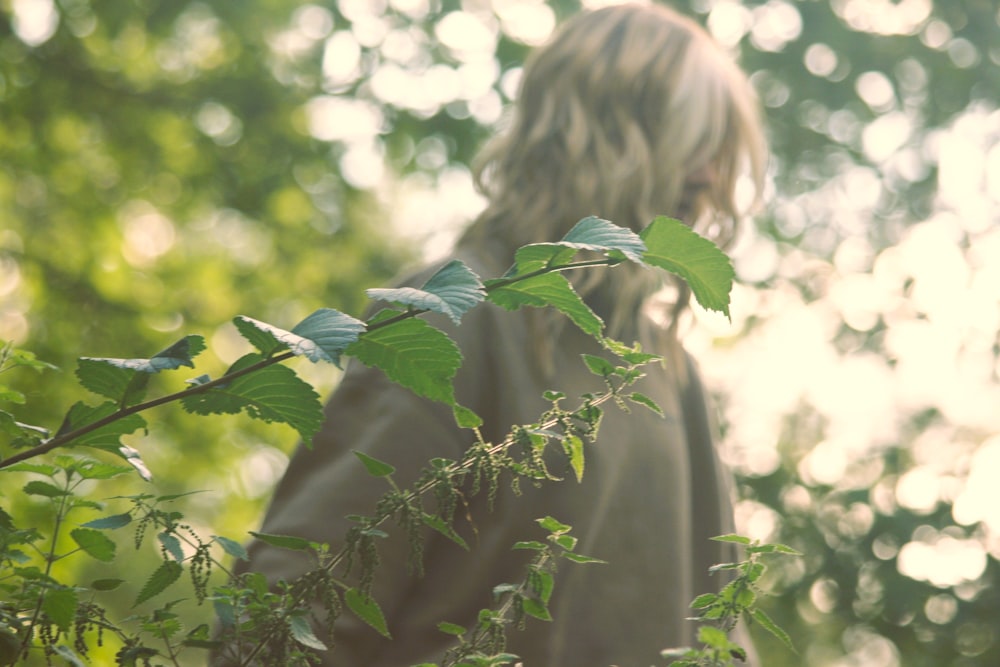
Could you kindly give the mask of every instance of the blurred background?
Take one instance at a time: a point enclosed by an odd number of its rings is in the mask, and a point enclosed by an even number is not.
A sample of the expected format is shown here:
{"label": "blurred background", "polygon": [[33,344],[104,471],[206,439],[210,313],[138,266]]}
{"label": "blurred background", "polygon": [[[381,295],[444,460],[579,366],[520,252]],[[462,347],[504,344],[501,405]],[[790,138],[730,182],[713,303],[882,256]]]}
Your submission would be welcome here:
{"label": "blurred background", "polygon": [[[991,0],[678,0],[671,4],[702,23],[747,69],[765,107],[773,152],[767,208],[743,231],[732,253],[740,281],[733,294],[732,322],[695,310],[684,334],[718,398],[724,430],[724,456],[738,476],[740,531],[757,539],[786,542],[806,554],[772,563],[765,609],[792,635],[798,656],[764,636],[758,640],[767,667],[994,667],[1000,663],[1000,380],[1000,2]],[[516,93],[522,57],[582,4],[573,0],[329,0],[312,4],[281,0],[3,0],[0,4],[0,336],[63,368],[59,377],[19,371],[4,380],[29,394],[27,406],[0,405],[25,422],[55,426],[72,401],[91,398],[71,380],[78,356],[147,357],[189,332],[209,339],[197,372],[217,373],[247,350],[228,321],[239,313],[289,328],[319,306],[359,313],[364,292],[413,262],[445,256],[455,233],[481,209],[466,166]],[[294,431],[233,418],[191,419],[175,406],[151,414],[149,434],[132,439],[155,476],[151,485],[131,476],[101,494],[204,492],[175,501],[199,531],[242,539],[257,520],[295,442]],[[0,486],[0,501],[13,515],[47,519],[8,476]],[[154,545],[137,554],[122,553],[114,567],[143,580]],[[332,366],[296,368],[325,392],[338,378]],[[80,562],[86,576],[106,576],[110,566]],[[123,616],[136,591],[121,591]],[[165,390],[183,387],[184,375],[168,380]]]}

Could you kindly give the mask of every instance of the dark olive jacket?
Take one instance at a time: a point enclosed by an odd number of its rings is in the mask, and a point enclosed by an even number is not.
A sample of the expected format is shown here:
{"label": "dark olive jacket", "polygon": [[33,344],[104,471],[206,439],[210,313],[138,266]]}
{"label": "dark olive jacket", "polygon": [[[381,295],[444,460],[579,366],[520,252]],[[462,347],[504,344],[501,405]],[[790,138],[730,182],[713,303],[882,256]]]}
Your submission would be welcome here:
{"label": "dark olive jacket", "polygon": [[[576,551],[608,562],[604,564],[559,564],[548,622],[529,618],[524,630],[511,629],[507,650],[521,657],[525,667],[643,667],[662,663],[660,649],[693,643],[690,602],[697,594],[717,590],[720,582],[706,573],[709,566],[731,557],[725,546],[708,538],[732,531],[728,484],[714,451],[712,422],[697,375],[687,356],[664,336],[664,363],[651,365],[634,389],[657,401],[664,415],[636,405],[629,414],[608,403],[597,441],[586,445],[585,475],[579,484],[566,461],[554,456],[551,472],[567,479],[535,486],[523,481],[518,496],[503,482],[491,512],[484,492],[468,499],[468,512],[459,506],[457,528],[469,543],[469,552],[432,530],[423,535],[424,573],[419,577],[407,569],[408,542],[393,525],[379,545],[381,563],[373,592],[387,619],[392,637],[389,641],[345,610],[335,626],[335,646],[322,663],[329,666],[399,667],[439,661],[454,639],[436,628],[443,621],[473,628],[480,609],[492,606],[491,591],[497,584],[522,582],[530,552],[511,550],[518,540],[545,540],[536,519],[549,516],[569,525],[579,541]],[[261,530],[266,533],[301,536],[339,548],[351,523],[346,516],[370,513],[389,485],[368,475],[353,450],[392,464],[399,486],[411,484],[431,458],[459,459],[472,440],[471,432],[456,427],[450,408],[423,400],[386,379],[383,374],[352,360],[326,408],[326,422],[310,448],[299,447],[275,493]],[[551,350],[552,373],[543,372],[534,354],[528,315],[483,304],[470,311],[457,329],[442,318],[434,321],[455,338],[465,359],[455,381],[456,399],[483,417],[486,440],[499,442],[512,425],[533,423],[548,405],[541,395],[548,389],[565,392],[567,407],[585,392],[601,392],[604,383],[583,365],[581,353],[602,353],[594,341],[571,325],[564,326]],[[292,579],[307,566],[296,553],[253,542],[249,567],[275,579]],[[484,278],[499,275],[504,268],[465,257]]]}

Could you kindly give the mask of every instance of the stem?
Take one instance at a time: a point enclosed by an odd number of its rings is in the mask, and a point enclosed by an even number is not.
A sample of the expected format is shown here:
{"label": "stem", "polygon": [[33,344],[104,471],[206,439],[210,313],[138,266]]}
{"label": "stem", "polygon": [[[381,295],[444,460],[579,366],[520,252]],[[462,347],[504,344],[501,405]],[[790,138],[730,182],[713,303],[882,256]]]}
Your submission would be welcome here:
{"label": "stem", "polygon": [[[56,515],[53,528],[49,551],[45,558],[45,569],[44,576],[46,580],[50,578],[52,567],[56,559],[55,553],[59,534],[65,515],[67,501],[69,494],[60,497],[59,505]],[[26,653],[30,646],[31,640],[34,634],[34,629],[38,621],[45,596],[44,590],[39,593],[31,620],[21,644],[20,654]],[[69,492],[69,481],[67,472],[67,481],[65,491]]]}

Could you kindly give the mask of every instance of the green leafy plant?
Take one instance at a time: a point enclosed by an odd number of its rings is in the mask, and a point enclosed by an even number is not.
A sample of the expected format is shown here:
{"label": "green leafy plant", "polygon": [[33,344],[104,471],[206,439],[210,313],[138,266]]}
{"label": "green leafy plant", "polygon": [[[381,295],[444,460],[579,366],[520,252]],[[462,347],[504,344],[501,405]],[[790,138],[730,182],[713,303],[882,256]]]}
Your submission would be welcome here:
{"label": "green leafy plant", "polygon": [[[630,262],[670,270],[686,280],[701,305],[727,313],[733,272],[726,255],[678,221],[658,217],[639,235],[597,218],[584,218],[560,242],[528,245],[516,252],[514,266],[500,278],[484,281],[459,260],[447,263],[419,288],[372,289],[369,297],[390,304],[365,322],[332,309],[318,310],[288,330],[241,315],[232,323],[253,349],[218,377],[197,376],[183,390],[147,399],[151,381],[163,372],[194,367],[194,358],[206,348],[202,336],[188,335],[148,359],[82,358],[75,374],[83,387],[105,400],[97,405],[76,402],[55,431],[16,421],[11,413],[0,410],[0,429],[9,439],[0,470],[29,476],[20,492],[48,506],[51,524],[47,530],[0,512],[0,664],[57,657],[82,666],[92,647],[115,635],[118,665],[181,664],[184,650],[212,648],[239,664],[309,664],[333,639],[314,634],[312,620],[318,604],[326,627],[346,609],[387,637],[392,633],[371,590],[379,566],[378,547],[391,521],[411,539],[410,567],[422,568],[419,531],[434,530],[465,547],[451,524],[465,484],[493,499],[505,474],[516,493],[521,483],[558,482],[546,467],[544,454],[551,446],[564,455],[578,480],[585,473],[584,441],[596,439],[605,402],[659,409],[647,396],[628,390],[655,356],[602,336],[603,325],[563,276],[565,271]],[[289,425],[308,443],[322,423],[322,406],[316,390],[282,362],[296,356],[339,365],[345,355],[382,370],[390,379],[419,395],[450,406],[459,426],[470,429],[474,440],[460,460],[432,459],[412,487],[400,488],[390,465],[359,452],[360,464],[389,487],[368,516],[356,516],[339,552],[298,537],[251,533],[274,546],[310,554],[315,566],[299,579],[270,586],[259,573],[234,576],[222,561],[247,558],[240,542],[223,536],[201,537],[170,504],[180,496],[141,494],[117,499],[128,507],[108,513],[106,503],[93,500],[96,484],[133,471],[149,481],[151,472],[136,449],[122,443],[121,437],[147,428],[142,412],[176,401],[188,412],[199,415],[244,413],[255,419]],[[482,419],[458,402],[452,384],[462,353],[447,335],[418,316],[438,312],[458,324],[467,311],[486,300],[510,310],[528,306],[557,308],[619,361],[587,354],[583,362],[605,382],[604,392],[582,396],[576,408],[563,408],[564,393],[546,393],[550,406],[535,423],[516,426],[500,443],[485,442],[479,430]],[[522,580],[495,588],[496,607],[482,610],[477,626],[466,629],[443,620],[440,629],[456,640],[442,665],[500,665],[515,659],[504,651],[506,632],[529,618],[548,619],[556,561],[594,562],[576,551],[570,528],[547,516],[539,521],[547,541],[520,541],[512,547],[535,552]],[[113,578],[66,582],[56,573],[62,560],[82,555],[106,564],[118,557],[122,540],[113,537],[129,526],[136,550],[153,535],[161,559],[135,594],[133,608],[156,599],[187,576],[197,604],[211,602],[221,633],[212,635],[206,623],[185,632],[179,619],[177,598],[128,619],[114,620],[99,598],[129,583]],[[44,371],[47,365],[7,345],[0,356],[0,372],[22,366]],[[100,515],[71,528],[67,518],[89,511]],[[23,402],[22,394],[0,386],[0,400]],[[114,456],[114,464],[84,453],[88,449]],[[220,572],[227,582],[210,588],[212,572]],[[736,578],[752,584],[756,565]]]}

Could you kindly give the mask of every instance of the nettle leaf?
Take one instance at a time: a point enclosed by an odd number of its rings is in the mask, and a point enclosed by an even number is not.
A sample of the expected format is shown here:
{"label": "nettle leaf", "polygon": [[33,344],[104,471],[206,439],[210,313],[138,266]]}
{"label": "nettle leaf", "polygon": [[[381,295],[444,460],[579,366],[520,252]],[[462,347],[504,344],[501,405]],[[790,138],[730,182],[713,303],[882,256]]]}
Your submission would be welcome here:
{"label": "nettle leaf", "polygon": [[318,650],[328,650],[328,647],[315,635],[306,618],[296,615],[287,617],[288,623],[293,638],[299,643],[307,647]]}
{"label": "nettle leaf", "polygon": [[766,630],[778,639],[791,651],[798,654],[787,632],[779,626],[761,609],[753,609],[751,613],[753,619]]}
{"label": "nettle leaf", "polygon": [[601,218],[590,216],[579,221],[563,238],[561,244],[580,249],[604,252],[617,251],[633,262],[643,263],[643,256],[647,249],[643,239],[631,230],[617,225]]}
{"label": "nettle leaf", "polygon": [[248,553],[243,545],[231,539],[222,536],[214,535],[213,537],[214,541],[218,543],[227,554],[233,557],[247,562],[249,559]]}
{"label": "nettle leaf", "polygon": [[76,472],[84,479],[110,479],[123,474],[131,472],[132,468],[121,466],[90,460],[84,460],[76,463],[73,467]]}
{"label": "nettle leaf", "polygon": [[303,551],[314,549],[317,545],[310,541],[300,537],[268,534],[250,531],[250,535],[259,540],[269,545],[292,550]]}
{"label": "nettle leaf", "polygon": [[569,317],[581,330],[591,336],[599,338],[604,325],[603,321],[586,305],[564,276],[558,273],[547,273],[508,284],[502,279],[486,282],[491,289],[487,297],[489,301],[506,309],[512,311],[524,306],[539,307],[552,306]]}
{"label": "nettle leaf", "polygon": [[70,531],[70,536],[83,551],[94,558],[103,562],[110,562],[114,560],[116,549],[116,544],[99,530],[88,528],[78,528]]}
{"label": "nettle leaf", "polygon": [[52,498],[72,495],[71,492],[44,481],[36,480],[27,482],[21,491],[28,495],[35,495]]}
{"label": "nettle leaf", "polygon": [[580,437],[571,434],[566,436],[562,441],[564,450],[570,460],[570,464],[578,481],[581,483],[585,468],[584,445],[583,441]]}
{"label": "nettle leaf", "polygon": [[100,518],[90,521],[81,526],[85,528],[104,529],[115,529],[123,527],[132,522],[132,516],[127,513],[123,513]]}
{"label": "nettle leaf", "polygon": [[136,606],[148,600],[162,592],[179,579],[184,569],[181,564],[172,560],[162,561],[161,564],[148,580],[134,601],[133,606]]}
{"label": "nettle leaf", "polygon": [[391,289],[370,289],[365,292],[372,299],[398,303],[408,307],[446,314],[457,326],[466,312],[484,300],[485,296],[484,286],[478,275],[460,260],[452,260],[435,273],[420,289],[407,287]]}
{"label": "nettle leaf", "polygon": [[79,359],[76,374],[81,384],[90,391],[126,405],[134,404],[142,400],[150,375],[165,370],[173,370],[182,366],[194,368],[192,358],[205,349],[204,339],[200,336],[189,335],[148,359],[123,359],[86,357]]}
{"label": "nettle leaf", "polygon": [[365,467],[368,473],[375,477],[383,477],[391,475],[395,472],[395,468],[391,465],[359,451],[353,452]]}
{"label": "nettle leaf", "polygon": [[647,247],[643,259],[647,264],[670,271],[684,279],[690,287],[698,303],[707,309],[723,313],[729,318],[730,295],[735,273],[729,258],[713,243],[702,237],[678,220],[660,216],[653,220],[640,234]]}
{"label": "nettle leaf", "polygon": [[162,532],[157,535],[157,539],[160,543],[164,551],[172,557],[178,562],[183,562],[184,558],[184,553],[181,541],[173,534],[166,532]]}
{"label": "nettle leaf", "polygon": [[41,609],[58,628],[65,632],[69,630],[75,618],[78,601],[77,592],[71,588],[51,588],[45,593]]}
{"label": "nettle leaf", "polygon": [[633,402],[644,406],[661,416],[664,415],[662,408],[652,399],[646,395],[638,392],[633,392],[626,397]]}
{"label": "nettle leaf", "polygon": [[[120,437],[145,428],[146,422],[140,415],[134,414],[113,421],[90,432],[76,437],[67,444],[88,446],[116,453],[121,446]],[[57,435],[61,436],[97,422],[116,413],[120,407],[113,402],[106,402],[96,406],[90,406],[79,401],[71,407]]]}
{"label": "nettle leaf", "polygon": [[365,595],[355,588],[349,588],[344,595],[344,600],[350,610],[362,620],[384,636],[391,639],[387,626],[386,621],[381,609],[375,600]]}
{"label": "nettle leaf", "polygon": [[[298,431],[304,441],[308,443],[322,425],[322,404],[312,386],[302,380],[289,367],[273,364],[235,378],[227,384],[214,387],[205,392],[188,396],[181,400],[184,409],[195,414],[234,414],[244,411],[251,417],[267,422],[279,422],[288,424]],[[251,353],[236,361],[226,373],[232,374],[264,360],[261,355]]]}
{"label": "nettle leaf", "polygon": [[[417,317],[396,322],[388,326],[368,331],[355,343],[345,351],[368,366],[379,368],[394,382],[407,388],[421,396],[455,406],[453,379],[462,362],[462,356],[456,344],[444,333]],[[373,319],[374,324],[399,313],[391,311],[384,311]]]}
{"label": "nettle leaf", "polygon": [[244,316],[238,316],[233,321],[240,333],[266,357],[286,349],[296,356],[304,356],[313,362],[326,361],[339,366],[341,354],[345,348],[357,339],[359,334],[365,330],[365,324],[361,321],[332,309],[326,308],[316,311],[297,324],[290,332],[266,323]]}

